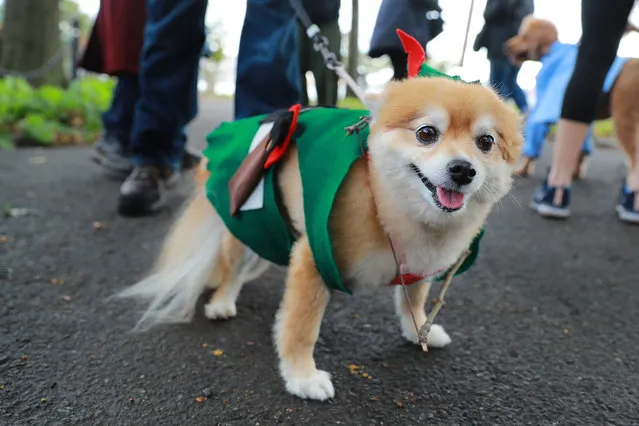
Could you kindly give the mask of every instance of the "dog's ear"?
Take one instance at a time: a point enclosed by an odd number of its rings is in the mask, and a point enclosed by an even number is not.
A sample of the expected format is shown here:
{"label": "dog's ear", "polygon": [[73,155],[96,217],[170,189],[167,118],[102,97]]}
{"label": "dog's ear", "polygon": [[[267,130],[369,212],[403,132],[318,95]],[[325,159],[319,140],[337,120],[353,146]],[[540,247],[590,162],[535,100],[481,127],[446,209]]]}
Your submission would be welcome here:
{"label": "dog's ear", "polygon": [[366,93],[364,101],[365,106],[370,112],[372,117],[376,117],[382,100],[382,93]]}
{"label": "dog's ear", "polygon": [[523,131],[524,118],[523,115],[504,104],[504,108],[500,122],[500,134],[502,138],[501,150],[504,160],[513,165],[519,159],[524,142]]}
{"label": "dog's ear", "polygon": [[401,84],[401,82],[392,80],[385,84],[384,89],[380,92],[372,92],[366,93],[364,101],[366,108],[370,110],[371,115],[374,119],[377,118],[380,108],[382,105],[389,97],[395,87]]}

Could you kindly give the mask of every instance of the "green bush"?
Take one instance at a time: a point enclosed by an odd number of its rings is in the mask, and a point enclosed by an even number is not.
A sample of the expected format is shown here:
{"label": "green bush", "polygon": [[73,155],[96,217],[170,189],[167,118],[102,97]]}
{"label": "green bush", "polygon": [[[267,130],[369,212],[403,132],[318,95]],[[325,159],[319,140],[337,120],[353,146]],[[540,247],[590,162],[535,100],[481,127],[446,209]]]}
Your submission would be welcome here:
{"label": "green bush", "polygon": [[9,133],[20,138],[25,138],[32,143],[44,145],[91,142],[102,129],[101,114],[110,106],[115,81],[109,78],[89,77],[73,81],[67,89],[46,85],[34,89],[24,79],[13,77],[0,78],[0,135]]}
{"label": "green bush", "polygon": [[23,79],[12,77],[7,77],[0,80],[0,119],[4,125],[12,123],[26,115],[29,110],[34,97],[34,91],[30,85]]}
{"label": "green bush", "polygon": [[57,134],[60,128],[60,124],[44,115],[39,113],[31,113],[18,122],[17,126],[22,136],[30,140],[38,142],[43,145],[51,145],[55,142]]}

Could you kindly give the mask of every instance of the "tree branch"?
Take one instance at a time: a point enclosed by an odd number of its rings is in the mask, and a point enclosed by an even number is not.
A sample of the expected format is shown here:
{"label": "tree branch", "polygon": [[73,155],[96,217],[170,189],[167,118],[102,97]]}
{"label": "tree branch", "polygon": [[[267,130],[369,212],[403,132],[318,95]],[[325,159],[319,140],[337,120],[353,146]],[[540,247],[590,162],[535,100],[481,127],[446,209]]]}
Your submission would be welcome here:
{"label": "tree branch", "polygon": [[447,291],[457,271],[471,252],[467,250],[461,254],[461,255],[455,264],[448,271],[438,297],[433,308],[427,316],[427,318],[425,322],[419,330],[418,335],[419,342],[424,352],[428,352],[427,344],[428,342],[428,334],[439,311],[445,303],[444,299]]}

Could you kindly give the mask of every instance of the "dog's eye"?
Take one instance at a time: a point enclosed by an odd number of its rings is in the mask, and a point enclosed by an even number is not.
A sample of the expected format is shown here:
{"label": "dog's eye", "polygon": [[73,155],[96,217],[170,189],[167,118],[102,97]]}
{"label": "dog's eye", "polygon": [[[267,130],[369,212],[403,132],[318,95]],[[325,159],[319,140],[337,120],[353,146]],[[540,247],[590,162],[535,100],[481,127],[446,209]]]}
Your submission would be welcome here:
{"label": "dog's eye", "polygon": [[430,144],[434,143],[438,140],[439,134],[438,130],[434,127],[430,126],[420,126],[416,131],[416,139],[423,144]]}
{"label": "dog's eye", "polygon": [[476,144],[477,146],[482,152],[487,153],[491,150],[495,142],[493,137],[489,135],[482,135],[476,139]]}

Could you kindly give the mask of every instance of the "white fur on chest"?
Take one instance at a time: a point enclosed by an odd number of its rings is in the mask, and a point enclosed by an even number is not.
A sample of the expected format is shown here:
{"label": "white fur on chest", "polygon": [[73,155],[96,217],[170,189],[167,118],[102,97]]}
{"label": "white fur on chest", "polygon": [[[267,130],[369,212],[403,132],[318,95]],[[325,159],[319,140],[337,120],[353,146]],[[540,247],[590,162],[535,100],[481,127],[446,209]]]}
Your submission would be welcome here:
{"label": "white fur on chest", "polygon": [[421,243],[417,239],[413,240],[411,245],[405,248],[406,262],[407,269],[409,273],[427,276],[434,276],[453,265],[458,259],[462,252],[468,248],[472,240],[472,236],[471,232],[457,233],[450,232],[443,236],[432,236]]}
{"label": "white fur on chest", "polygon": [[392,254],[390,250],[386,251],[378,250],[369,253],[357,264],[352,267],[347,276],[348,281],[352,282],[357,286],[378,286],[387,284],[395,277],[397,267]]}
{"label": "white fur on chest", "polygon": [[[454,264],[458,259],[462,252],[468,248],[475,234],[471,227],[463,230],[452,231],[441,234],[435,234],[425,233],[410,239],[402,247],[406,257],[407,272],[430,277],[437,275]],[[397,266],[391,249],[371,252],[349,271],[347,279],[357,285],[379,286],[388,285],[397,274]]]}

